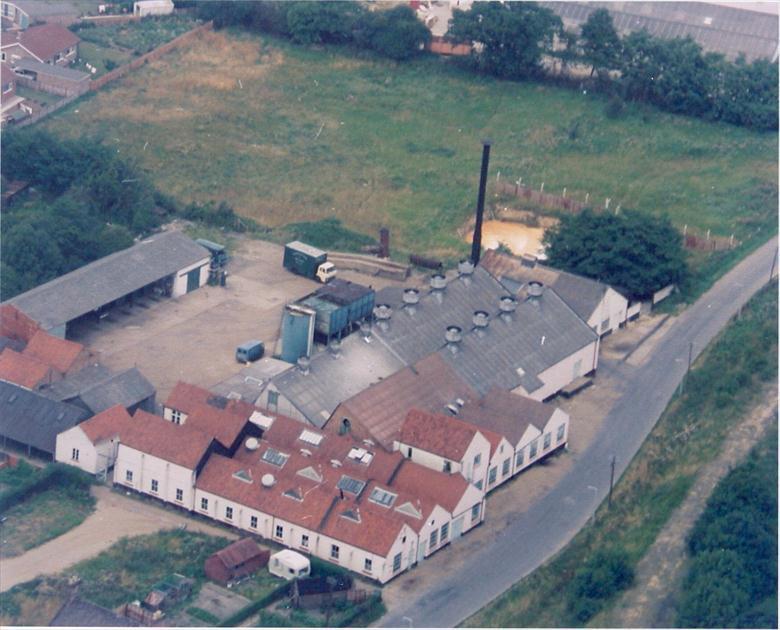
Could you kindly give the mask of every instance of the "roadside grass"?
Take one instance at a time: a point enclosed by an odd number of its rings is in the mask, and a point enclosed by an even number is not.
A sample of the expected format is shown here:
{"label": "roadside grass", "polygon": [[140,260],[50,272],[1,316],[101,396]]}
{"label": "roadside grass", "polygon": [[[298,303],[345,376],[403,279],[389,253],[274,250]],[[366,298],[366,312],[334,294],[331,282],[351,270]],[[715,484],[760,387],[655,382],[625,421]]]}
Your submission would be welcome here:
{"label": "roadside grass", "polygon": [[76,490],[64,490],[60,488],[53,488],[37,494],[2,514],[7,519],[0,524],[0,559],[17,556],[63,534],[84,521],[94,510],[95,500],[88,488]]}
{"label": "roadside grass", "polygon": [[[595,554],[606,551],[621,554],[633,568],[646,552],[673,511],[684,499],[701,467],[716,454],[734,421],[748,409],[777,378],[778,291],[775,284],[756,295],[743,310],[740,318],[732,321],[701,355],[686,380],[683,394],[674,398],[615,487],[611,510],[604,504],[597,510],[594,523],[585,527],[568,546],[551,560],[515,585],[463,624],[468,627],[581,627],[588,619],[577,618],[575,612],[582,609],[572,585],[576,572]],[[592,603],[589,618],[614,604],[620,592]]]}
{"label": "roadside grass", "polygon": [[469,251],[456,232],[474,211],[483,136],[494,138],[490,180],[514,181],[522,176],[524,183],[583,199],[588,192],[595,206],[609,196],[612,205],[668,214],[674,222],[740,240],[765,239],[776,229],[777,187],[777,137],[631,106],[619,120],[605,117],[605,99],[543,84],[500,81],[467,73],[446,60],[429,57],[403,65],[348,51],[300,48],[276,39],[235,31],[212,32],[133,73],[75,110],[71,105],[42,123],[45,127],[68,136],[96,135],[139,160],[159,188],[182,202],[226,201],[241,214],[269,227],[337,218],[350,230],[375,238],[380,226],[389,227],[394,258],[413,252],[453,258]]}
{"label": "roadside grass", "polygon": [[139,599],[143,600],[154,585],[173,573],[179,573],[195,580],[194,595],[205,579],[203,564],[207,557],[227,544],[227,539],[195,532],[168,530],[153,534],[122,539],[109,549],[90,559],[77,564],[61,574],[40,578],[13,587],[0,598],[0,625],[47,625],[59,607],[66,601],[71,589],[68,585],[68,578],[74,574],[80,578],[79,595],[88,601],[112,609],[124,603]]}

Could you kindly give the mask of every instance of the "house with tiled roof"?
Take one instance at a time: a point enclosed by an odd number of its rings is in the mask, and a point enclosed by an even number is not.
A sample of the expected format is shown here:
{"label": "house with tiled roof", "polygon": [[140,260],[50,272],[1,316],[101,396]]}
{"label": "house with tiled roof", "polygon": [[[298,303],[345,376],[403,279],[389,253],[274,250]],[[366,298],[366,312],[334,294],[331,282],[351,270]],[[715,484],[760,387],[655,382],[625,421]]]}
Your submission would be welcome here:
{"label": "house with tiled roof", "polygon": [[[568,443],[570,416],[560,408],[503,390],[494,387],[483,399],[467,403],[459,412],[459,418],[476,426],[483,431],[492,431],[505,436],[511,445],[513,453],[513,461],[509,466],[512,476],[555,452],[566,447]],[[502,473],[506,464],[502,463]]]}
{"label": "house with tiled roof", "polygon": [[11,31],[4,33],[3,41],[0,47],[0,57],[4,63],[8,63],[13,67],[16,62],[22,59],[32,59],[38,62],[55,65],[70,65],[77,57],[80,38],[67,28],[58,23],[46,23],[23,30]]}
{"label": "house with tiled roof", "polygon": [[113,483],[191,510],[194,505],[194,489],[196,478],[213,452],[227,453],[212,436],[190,427],[178,425],[139,409],[133,417],[133,421],[122,434],[114,467]]}
{"label": "house with tiled roof", "polygon": [[106,474],[115,462],[120,441],[134,421],[123,405],[116,405],[57,435],[56,442],[55,461],[75,466],[91,474]]}
{"label": "house with tiled roof", "polygon": [[184,424],[188,416],[197,408],[202,408],[206,405],[233,415],[248,418],[255,409],[253,405],[245,401],[229,398],[215,394],[204,388],[178,381],[163,405],[163,418],[177,424]]}
{"label": "house with tiled roof", "polygon": [[[398,438],[394,443],[394,450],[398,451],[405,457],[428,468],[450,474],[456,472],[483,492],[487,489],[489,471],[493,447],[485,432],[470,424],[443,414],[426,412],[418,409],[412,409],[407,415]],[[501,444],[501,436],[490,434],[497,447]]]}

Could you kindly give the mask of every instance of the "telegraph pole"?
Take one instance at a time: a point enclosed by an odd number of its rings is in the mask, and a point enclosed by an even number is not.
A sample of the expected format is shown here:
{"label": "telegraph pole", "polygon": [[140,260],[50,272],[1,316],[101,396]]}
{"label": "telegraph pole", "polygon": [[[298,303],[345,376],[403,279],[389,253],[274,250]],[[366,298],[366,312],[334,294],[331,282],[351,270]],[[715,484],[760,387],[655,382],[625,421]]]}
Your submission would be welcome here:
{"label": "telegraph pole", "polygon": [[772,265],[770,270],[769,279],[769,283],[771,283],[774,273],[775,267],[777,263],[778,257],[778,248],[776,248],[776,251],[774,256],[772,260]]}
{"label": "telegraph pole", "polygon": [[613,455],[611,459],[611,466],[610,483],[608,499],[608,509],[611,508],[612,493],[613,489],[614,481],[614,476],[616,460],[616,457]]}

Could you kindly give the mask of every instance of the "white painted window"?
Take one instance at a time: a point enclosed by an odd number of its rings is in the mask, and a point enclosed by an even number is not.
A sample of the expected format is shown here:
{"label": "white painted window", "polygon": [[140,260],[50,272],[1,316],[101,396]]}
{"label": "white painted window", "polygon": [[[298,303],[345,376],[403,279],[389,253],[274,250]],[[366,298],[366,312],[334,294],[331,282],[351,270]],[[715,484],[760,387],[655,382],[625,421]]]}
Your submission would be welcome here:
{"label": "white painted window", "polygon": [[201,498],[201,505],[200,503],[201,510],[207,511],[208,509],[208,499],[206,498]]}
{"label": "white painted window", "polygon": [[308,548],[309,544],[309,536],[305,534],[304,533],[301,537],[301,546],[305,548]]}
{"label": "white painted window", "polygon": [[478,503],[472,507],[471,518],[472,522],[476,522],[479,518],[480,514],[480,509],[481,505],[482,504]]}
{"label": "white painted window", "polygon": [[394,556],[393,563],[393,573],[398,572],[401,568],[402,555],[403,554],[399,553]]}
{"label": "white painted window", "polygon": [[372,559],[368,558],[367,557],[364,561],[364,571],[369,572],[369,574],[372,570]]}
{"label": "white painted window", "polygon": [[332,544],[331,547],[330,555],[331,559],[339,560],[339,554],[340,550],[338,545]]}
{"label": "white painted window", "polygon": [[474,466],[475,470],[480,464],[481,462],[481,454],[477,454],[474,458]]}
{"label": "white painted window", "polygon": [[256,516],[251,516],[250,519],[250,528],[255,529],[257,529],[258,524],[258,520]]}
{"label": "white painted window", "polygon": [[177,487],[175,495],[176,497],[176,501],[181,502],[183,501],[183,489]]}
{"label": "white painted window", "polygon": [[502,468],[502,476],[505,476],[504,477],[508,475],[510,471],[511,462],[511,458],[508,458],[503,461]]}
{"label": "white painted window", "polygon": [[79,457],[80,453],[79,449],[73,447],[72,452],[72,460],[75,461],[79,461]]}
{"label": "white painted window", "polygon": [[171,413],[171,421],[175,424],[179,425],[183,424],[183,415],[180,411],[176,410],[172,410]]}
{"label": "white painted window", "polygon": [[276,525],[275,532],[275,536],[278,538],[283,538],[283,534],[284,534],[282,525]]}
{"label": "white painted window", "polygon": [[133,471],[129,470],[127,470],[126,473],[126,481],[132,483],[133,481]]}
{"label": "white painted window", "polygon": [[225,517],[228,521],[233,519],[233,508],[229,506],[228,505],[225,509]]}
{"label": "white painted window", "polygon": [[440,539],[442,544],[444,544],[448,538],[449,530],[449,523],[445,523],[441,526],[440,533]]}
{"label": "white painted window", "polygon": [[475,483],[475,487],[480,490],[482,490],[483,486],[483,482],[484,481],[480,480]]}
{"label": "white painted window", "polygon": [[433,530],[430,535],[429,542],[429,548],[432,549],[437,546],[438,542],[438,530]]}
{"label": "white painted window", "polygon": [[495,466],[489,470],[488,484],[490,485],[495,483],[496,482],[497,474],[497,467]]}
{"label": "white painted window", "polygon": [[545,450],[550,448],[551,444],[551,435],[550,433],[546,433],[545,435],[544,433],[543,444],[543,449]]}
{"label": "white painted window", "polygon": [[524,449],[522,449],[517,453],[516,458],[516,465],[517,467],[521,467],[523,465],[524,461]]}
{"label": "white painted window", "polygon": [[557,430],[557,442],[559,443],[564,439],[565,433],[565,425],[560,425]]}
{"label": "white painted window", "polygon": [[529,449],[529,459],[532,459],[536,457],[538,448],[538,440],[536,439],[531,442]]}
{"label": "white painted window", "polygon": [[151,492],[156,493],[158,492],[159,486],[158,481],[152,478],[150,486],[151,488]]}

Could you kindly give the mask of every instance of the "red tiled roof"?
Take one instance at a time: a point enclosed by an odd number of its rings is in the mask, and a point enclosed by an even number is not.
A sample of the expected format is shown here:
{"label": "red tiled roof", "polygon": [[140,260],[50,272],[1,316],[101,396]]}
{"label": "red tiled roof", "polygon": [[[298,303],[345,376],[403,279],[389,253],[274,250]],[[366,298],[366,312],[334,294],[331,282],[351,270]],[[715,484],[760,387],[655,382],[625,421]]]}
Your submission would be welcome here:
{"label": "red tiled roof", "polygon": [[212,442],[213,437],[182,425],[177,425],[162,418],[139,409],[133,417],[133,422],[129,424],[122,436],[122,444],[142,452],[189,469],[194,469]]}
{"label": "red tiled roof", "polygon": [[198,404],[191,406],[184,426],[201,432],[214,437],[226,448],[230,448],[248,422],[247,416],[237,415],[214,408],[207,404]]}
{"label": "red tiled roof", "polygon": [[[42,60],[46,60],[56,54],[80,43],[80,38],[59,23],[47,23],[39,26],[34,26],[22,31],[17,32],[16,41]],[[8,37],[3,45],[15,43],[12,38]]]}
{"label": "red tiled roof", "polygon": [[[24,313],[14,306],[10,304],[4,304],[0,306],[0,336],[3,336],[21,340],[28,342],[32,337],[40,328],[38,324]],[[0,64],[5,72],[6,68],[6,64]],[[2,82],[6,81],[4,76]]]}
{"label": "red tiled roof", "polygon": [[83,345],[51,335],[39,329],[29,341],[23,352],[24,354],[32,357],[52,367],[59,372],[64,373],[68,372],[84,349]]}
{"label": "red tiled roof", "polygon": [[400,433],[399,440],[405,444],[436,454],[454,461],[460,461],[479,430],[472,425],[442,414],[428,413],[415,408],[408,413]]}
{"label": "red tiled roof", "polygon": [[46,380],[50,372],[49,366],[32,357],[17,352],[10,348],[6,348],[0,355],[0,379],[25,387],[29,389],[34,389],[37,385]]}
{"label": "red tiled roof", "polygon": [[113,436],[121,436],[129,425],[134,421],[125,408],[120,405],[116,405],[86,420],[78,425],[84,432],[94,445]]}
{"label": "red tiled roof", "polygon": [[254,406],[244,401],[229,399],[217,395],[203,388],[183,382],[178,382],[166,400],[165,406],[189,414],[201,405],[205,405],[247,418],[256,410]]}
{"label": "red tiled roof", "polygon": [[434,501],[452,513],[469,487],[469,482],[459,474],[447,474],[427,468],[410,460],[404,460],[403,464],[397,474],[392,484],[393,488]]}

